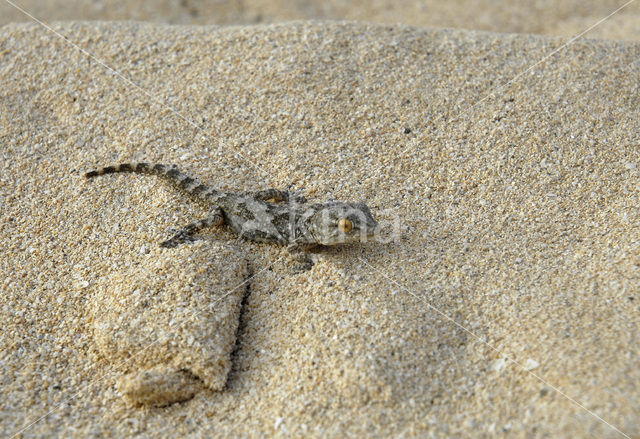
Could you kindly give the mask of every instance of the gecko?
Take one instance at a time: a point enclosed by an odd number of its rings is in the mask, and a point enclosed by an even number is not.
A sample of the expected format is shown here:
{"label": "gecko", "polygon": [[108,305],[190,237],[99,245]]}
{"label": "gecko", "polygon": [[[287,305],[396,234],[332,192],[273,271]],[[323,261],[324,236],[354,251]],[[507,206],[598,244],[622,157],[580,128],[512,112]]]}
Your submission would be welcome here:
{"label": "gecko", "polygon": [[193,235],[204,228],[228,224],[240,237],[251,241],[276,244],[286,246],[293,253],[303,253],[312,246],[330,246],[352,242],[365,242],[377,233],[379,226],[365,202],[347,202],[331,201],[323,203],[308,204],[304,197],[291,195],[288,191],[271,189],[249,192],[229,192],[213,189],[180,171],[175,165],[141,163],[126,163],[103,167],[83,174],[88,178],[115,173],[131,173],[155,175],[164,178],[193,199],[207,205],[210,209],[206,217],[188,224],[160,245],[169,249],[192,239]]}

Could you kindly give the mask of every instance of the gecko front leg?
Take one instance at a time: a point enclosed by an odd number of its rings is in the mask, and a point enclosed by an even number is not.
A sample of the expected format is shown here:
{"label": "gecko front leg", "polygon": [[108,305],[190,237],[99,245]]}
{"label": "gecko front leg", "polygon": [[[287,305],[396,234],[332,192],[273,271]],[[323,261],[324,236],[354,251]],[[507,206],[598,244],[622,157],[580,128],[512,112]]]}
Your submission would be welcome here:
{"label": "gecko front leg", "polygon": [[162,242],[160,245],[165,248],[173,248],[182,243],[193,240],[193,235],[197,232],[207,227],[220,225],[224,222],[223,211],[218,207],[211,211],[206,218],[191,223],[186,226],[169,239]]}
{"label": "gecko front leg", "polygon": [[304,244],[295,242],[288,245],[287,248],[288,251],[291,255],[295,262],[292,270],[296,273],[301,273],[310,270],[314,264],[313,260],[307,251],[314,245]]}

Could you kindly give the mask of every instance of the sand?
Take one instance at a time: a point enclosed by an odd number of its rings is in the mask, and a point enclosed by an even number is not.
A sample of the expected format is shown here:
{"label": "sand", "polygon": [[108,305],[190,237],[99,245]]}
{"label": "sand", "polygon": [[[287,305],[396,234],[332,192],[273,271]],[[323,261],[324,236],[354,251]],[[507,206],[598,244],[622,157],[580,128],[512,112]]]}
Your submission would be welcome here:
{"label": "sand", "polygon": [[[564,38],[344,22],[299,21],[279,24],[231,27],[82,22],[55,24],[53,29],[91,54],[93,59],[37,24],[10,24],[0,29],[0,197],[1,373],[0,430],[23,437],[61,436],[224,437],[445,437],[639,437],[638,325],[640,312],[639,111],[640,45],[632,42],[581,39],[562,49]],[[319,251],[313,270],[296,274],[286,248],[240,241],[227,228],[207,230],[195,244],[173,251],[156,248],[172,229],[204,215],[206,211],[154,177],[119,175],[87,181],[81,173],[101,165],[134,160],[173,163],[219,189],[242,190],[291,187],[311,200],[365,200],[385,228],[385,239]],[[156,367],[186,368],[177,358],[191,358],[188,380],[204,383],[175,398],[189,400],[160,407],[137,407],[124,393],[146,376],[171,384]],[[146,357],[130,353],[143,330],[171,335],[169,312],[184,316],[181,305],[212,311],[177,334],[180,342]],[[244,277],[248,266],[249,287],[219,314],[215,301]],[[144,326],[119,327],[146,309],[144,290],[163,300],[144,315]],[[205,319],[238,327],[211,342]],[[219,368],[196,368],[197,352],[216,352]],[[216,387],[227,366],[231,368],[221,389]],[[172,391],[160,391],[163,400],[173,399]]]}
{"label": "sand", "polygon": [[[468,29],[507,33],[535,33],[571,37],[597,25],[584,35],[592,39],[640,40],[640,3],[633,0],[565,0],[553,2],[546,0],[521,1],[511,0],[419,0],[390,1],[386,0],[326,0],[320,1],[298,0],[254,0],[250,2],[209,0],[139,0],[135,2],[123,0],[104,0],[89,2],[85,0],[10,0],[15,4],[36,17],[46,20],[131,20],[173,24],[212,24],[225,25],[273,23],[295,20],[352,20],[394,25],[398,24]],[[0,4],[0,24],[30,20],[25,14],[5,1]],[[621,10],[606,21],[601,20],[619,9]]]}

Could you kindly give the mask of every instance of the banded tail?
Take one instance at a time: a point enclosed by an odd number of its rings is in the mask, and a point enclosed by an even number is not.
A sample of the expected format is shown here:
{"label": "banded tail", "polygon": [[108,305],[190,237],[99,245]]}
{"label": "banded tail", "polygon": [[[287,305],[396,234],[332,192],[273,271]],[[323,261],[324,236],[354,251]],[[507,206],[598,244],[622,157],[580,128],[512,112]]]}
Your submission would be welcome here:
{"label": "banded tail", "polygon": [[218,192],[209,188],[205,185],[183,173],[175,166],[169,166],[162,164],[152,164],[142,162],[138,163],[124,163],[117,165],[108,166],[95,170],[84,173],[85,178],[91,178],[107,174],[118,173],[128,173],[147,174],[159,176],[166,179],[179,188],[196,197],[203,195],[206,197],[216,196]]}

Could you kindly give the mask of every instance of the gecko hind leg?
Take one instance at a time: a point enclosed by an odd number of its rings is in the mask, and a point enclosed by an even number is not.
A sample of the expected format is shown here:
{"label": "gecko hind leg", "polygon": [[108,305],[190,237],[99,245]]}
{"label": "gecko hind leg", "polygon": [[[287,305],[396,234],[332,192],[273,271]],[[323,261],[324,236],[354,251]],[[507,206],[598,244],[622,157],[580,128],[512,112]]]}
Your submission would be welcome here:
{"label": "gecko hind leg", "polygon": [[197,232],[207,227],[221,225],[224,221],[222,210],[218,208],[210,212],[206,218],[191,223],[180,230],[167,240],[163,241],[159,246],[166,248],[173,248],[184,242],[189,242],[194,240],[193,235]]}
{"label": "gecko hind leg", "polygon": [[307,202],[306,198],[301,195],[292,194],[285,190],[281,190],[272,188],[270,189],[262,190],[251,192],[249,192],[245,195],[264,201],[268,201],[272,200],[276,202],[287,202],[292,201],[298,204],[303,204]]}

